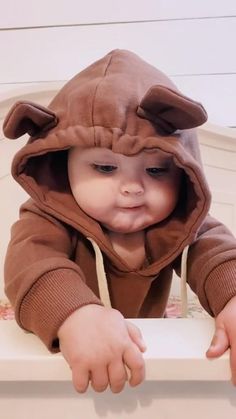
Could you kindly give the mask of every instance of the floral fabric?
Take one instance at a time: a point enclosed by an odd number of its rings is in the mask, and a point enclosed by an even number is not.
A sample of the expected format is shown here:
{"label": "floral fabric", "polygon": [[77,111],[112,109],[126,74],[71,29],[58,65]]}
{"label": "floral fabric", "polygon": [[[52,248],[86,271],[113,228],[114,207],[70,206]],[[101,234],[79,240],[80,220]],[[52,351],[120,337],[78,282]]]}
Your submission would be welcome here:
{"label": "floral fabric", "polygon": [[[210,316],[201,306],[197,298],[191,298],[188,302],[188,318],[206,318]],[[181,301],[179,297],[170,297],[167,307],[166,312],[166,318],[181,318]],[[0,300],[0,320],[14,320],[14,311],[11,306],[9,302],[5,300]]]}

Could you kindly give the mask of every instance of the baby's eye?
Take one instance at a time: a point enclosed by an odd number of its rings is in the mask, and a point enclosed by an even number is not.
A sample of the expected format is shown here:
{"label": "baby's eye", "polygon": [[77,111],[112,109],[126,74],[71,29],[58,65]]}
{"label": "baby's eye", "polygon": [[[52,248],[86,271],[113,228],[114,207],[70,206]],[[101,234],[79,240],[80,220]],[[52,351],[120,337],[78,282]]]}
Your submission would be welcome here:
{"label": "baby's eye", "polygon": [[157,177],[162,176],[162,175],[167,173],[168,172],[168,168],[166,167],[149,167],[151,168],[147,168],[146,171],[149,175],[153,177]]}
{"label": "baby's eye", "polygon": [[101,173],[113,173],[117,168],[116,166],[112,165],[105,165],[97,164],[93,164],[93,168],[97,171]]}

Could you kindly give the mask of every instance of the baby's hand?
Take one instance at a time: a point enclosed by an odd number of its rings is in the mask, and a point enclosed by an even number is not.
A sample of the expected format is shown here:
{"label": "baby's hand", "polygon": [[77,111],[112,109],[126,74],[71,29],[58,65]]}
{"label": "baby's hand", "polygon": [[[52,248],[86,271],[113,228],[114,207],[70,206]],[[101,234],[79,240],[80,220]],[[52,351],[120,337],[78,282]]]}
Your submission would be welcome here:
{"label": "baby's hand", "polygon": [[230,346],[230,362],[232,377],[232,381],[235,386],[236,384],[236,321],[235,323],[236,315],[236,297],[233,297],[226,305],[216,318],[216,328],[215,333],[210,346],[206,354],[208,358],[213,358],[221,356]]}
{"label": "baby's hand", "polygon": [[104,391],[109,385],[113,393],[119,393],[123,388],[128,379],[131,386],[135,386],[139,384],[144,380],[145,372],[145,368],[142,353],[146,349],[139,329],[131,323],[125,320],[121,313],[114,309],[106,308],[94,304],[90,304],[75,311],[61,326],[58,334],[61,352],[71,368],[74,387],[78,392],[82,393],[86,391],[90,381],[94,390],[100,392]]}

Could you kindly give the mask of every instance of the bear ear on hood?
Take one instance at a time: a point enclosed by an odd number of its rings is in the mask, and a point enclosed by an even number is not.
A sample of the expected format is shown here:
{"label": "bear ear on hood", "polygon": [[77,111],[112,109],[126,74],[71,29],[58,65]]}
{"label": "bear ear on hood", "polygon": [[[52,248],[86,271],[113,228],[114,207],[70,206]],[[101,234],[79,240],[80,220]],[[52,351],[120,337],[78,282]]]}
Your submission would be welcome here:
{"label": "bear ear on hood", "polygon": [[155,85],[150,88],[141,101],[137,111],[138,116],[147,119],[156,124],[161,131],[168,135],[174,133],[176,130],[180,130],[193,128],[203,124],[207,119],[207,113],[201,104],[185,96],[178,92],[161,85]]}
{"label": "bear ear on hood", "polygon": [[31,136],[35,136],[45,132],[57,125],[58,121],[56,115],[51,111],[43,106],[26,101],[21,101],[15,103],[10,110],[7,115],[4,121],[3,126],[3,132],[6,137],[11,139],[15,139],[27,133]]}

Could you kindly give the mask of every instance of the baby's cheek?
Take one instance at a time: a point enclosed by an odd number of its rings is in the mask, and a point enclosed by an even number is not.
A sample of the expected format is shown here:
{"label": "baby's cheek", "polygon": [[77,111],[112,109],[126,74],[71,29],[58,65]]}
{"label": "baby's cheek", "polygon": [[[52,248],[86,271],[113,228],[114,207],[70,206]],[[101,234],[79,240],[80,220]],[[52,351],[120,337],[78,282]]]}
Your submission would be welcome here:
{"label": "baby's cheek", "polygon": [[157,218],[163,219],[165,218],[172,212],[176,205],[177,201],[176,195],[172,188],[169,188],[166,184],[165,187],[160,187],[158,190],[154,191],[150,194],[149,193],[148,201],[148,205],[149,209],[152,213],[156,215]]}
{"label": "baby's cheek", "polygon": [[86,212],[85,209],[89,204],[90,206],[91,198],[90,196],[91,194],[88,188],[84,187],[86,188],[79,186],[81,187],[76,187],[72,188],[72,193],[78,205]]}

